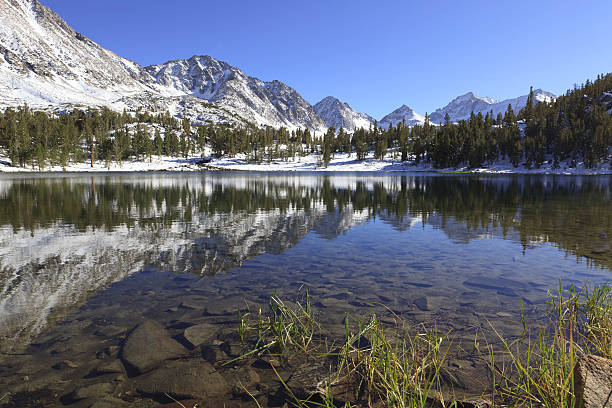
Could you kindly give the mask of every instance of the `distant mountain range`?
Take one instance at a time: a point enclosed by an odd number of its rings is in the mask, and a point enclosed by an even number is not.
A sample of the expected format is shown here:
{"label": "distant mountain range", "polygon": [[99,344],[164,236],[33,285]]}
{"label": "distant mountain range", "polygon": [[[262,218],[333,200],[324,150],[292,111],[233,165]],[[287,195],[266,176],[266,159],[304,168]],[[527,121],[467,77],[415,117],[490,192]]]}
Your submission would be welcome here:
{"label": "distant mountain range", "polygon": [[[457,97],[444,107],[436,110],[429,116],[430,122],[436,124],[443,123],[446,114],[448,113],[449,117],[452,122],[468,119],[473,111],[475,114],[482,113],[484,115],[489,112],[493,112],[495,118],[499,112],[503,115],[510,104],[515,113],[526,106],[528,94],[513,99],[509,99],[499,102],[491,98],[485,97],[479,97],[470,92],[464,95]],[[535,103],[542,102],[550,102],[555,100],[556,96],[551,93],[538,89],[533,91]]]}
{"label": "distant mountain range", "polygon": [[[153,113],[168,111],[177,118],[189,117],[194,123],[254,124],[259,126],[286,127],[290,129],[308,128],[316,132],[323,132],[330,126],[351,132],[360,127],[368,128],[375,120],[367,114],[357,112],[347,104],[329,96],[312,106],[294,89],[277,80],[267,82],[247,75],[240,69],[208,56],[194,56],[186,60],[169,61],[163,64],[145,67],[116,55],[74,30],[52,10],[35,0],[0,0],[0,108],[27,104],[33,108],[60,111],[76,107],[107,106],[115,110],[145,110]],[[516,112],[526,105],[527,95],[499,102],[489,98],[480,98],[470,92],[451,101],[448,105],[433,112],[430,116],[431,123],[441,123],[446,113],[455,121],[468,118],[472,112],[504,112],[510,103]],[[409,126],[423,123],[424,117],[404,105],[379,120],[379,126],[386,127],[403,122]],[[536,101],[552,100],[556,97],[548,92],[536,90]]]}

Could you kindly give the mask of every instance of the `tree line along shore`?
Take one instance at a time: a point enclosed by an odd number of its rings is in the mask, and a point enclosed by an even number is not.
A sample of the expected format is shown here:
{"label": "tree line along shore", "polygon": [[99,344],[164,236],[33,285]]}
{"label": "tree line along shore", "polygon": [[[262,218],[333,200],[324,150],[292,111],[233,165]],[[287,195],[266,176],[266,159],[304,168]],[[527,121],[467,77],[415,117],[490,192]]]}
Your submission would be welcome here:
{"label": "tree line along shore", "polygon": [[153,156],[188,157],[193,155],[223,157],[243,156],[248,163],[262,164],[280,160],[288,161],[315,154],[321,167],[326,167],[336,154],[343,153],[362,161],[370,155],[379,160],[390,158],[416,165],[429,165],[435,168],[484,167],[505,160],[515,167],[538,168],[546,162],[556,168],[563,164],[574,168],[579,162],[589,169],[610,162],[610,149],[612,142],[612,74],[606,74],[573,89],[553,102],[534,103],[533,92],[529,94],[526,106],[517,113],[509,105],[504,115],[474,114],[467,120],[452,123],[447,116],[443,123],[433,124],[426,115],[424,124],[410,127],[402,123],[383,129],[375,123],[367,129],[359,128],[352,133],[331,127],[320,136],[309,130],[205,123],[195,124],[187,118],[178,119],[167,112],[154,114],[146,112],[115,112],[107,108],[74,109],[60,114],[34,110],[26,106],[5,109],[0,115],[0,146],[13,167],[43,169],[51,167],[65,167],[77,163],[105,162],[106,167],[127,160],[151,161]]}

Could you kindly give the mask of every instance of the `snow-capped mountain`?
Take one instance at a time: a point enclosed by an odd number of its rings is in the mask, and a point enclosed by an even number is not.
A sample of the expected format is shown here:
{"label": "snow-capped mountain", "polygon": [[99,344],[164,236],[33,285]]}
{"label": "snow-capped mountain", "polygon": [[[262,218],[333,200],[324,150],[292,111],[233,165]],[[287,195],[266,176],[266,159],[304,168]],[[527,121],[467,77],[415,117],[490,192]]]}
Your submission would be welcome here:
{"label": "snow-capped mountain", "polygon": [[317,114],[311,105],[302,98],[297,91],[279,81],[266,82],[246,75],[239,69],[209,56],[194,56],[187,60],[170,61],[160,65],[149,66],[144,69],[154,78],[156,84],[161,85],[171,93],[193,96],[218,105],[252,123],[277,127],[284,126],[288,128],[302,127],[321,131],[325,131],[325,124]]}
{"label": "snow-capped mountain", "polygon": [[84,103],[97,105],[108,103],[122,96],[127,96],[155,89],[152,79],[139,65],[116,55],[75,31],[50,9],[36,1],[26,0],[1,0],[0,5],[0,92],[3,105],[27,104],[41,106],[67,103],[80,104]]}
{"label": "snow-capped mountain", "polygon": [[392,112],[381,119],[378,126],[384,129],[388,129],[391,124],[395,127],[400,123],[404,122],[406,126],[423,125],[425,118],[406,105],[402,105],[402,106]]}
{"label": "snow-capped mountain", "polygon": [[[437,110],[430,114],[430,121],[435,124],[443,123],[447,112],[452,122],[469,119],[472,112],[475,114],[482,113],[483,116],[492,111],[495,118],[498,113],[504,114],[510,104],[515,113],[526,106],[528,95],[524,95],[516,98],[504,100],[500,102],[488,97],[479,97],[470,91],[464,95],[457,97],[444,107]],[[556,96],[551,93],[538,89],[534,91],[534,104],[541,102],[550,102],[555,100]]]}
{"label": "snow-capped mountain", "polygon": [[144,109],[154,112],[169,111],[177,117],[187,116],[196,122],[210,120],[214,122],[249,123],[265,126],[296,128],[307,128],[322,132],[326,127],[323,121],[297,91],[278,81],[265,82],[245,75],[241,70],[211,57],[195,56],[185,61],[173,61],[145,68],[136,63],[120,57],[74,30],[52,10],[35,0],[0,0],[0,106],[14,106],[26,103],[32,107],[55,110],[73,106],[108,106],[114,109]]}
{"label": "snow-capped mountain", "polygon": [[313,106],[318,115],[323,119],[328,127],[343,128],[348,132],[352,132],[357,129],[361,128],[368,129],[375,121],[369,115],[355,111],[348,103],[343,103],[336,98],[328,96],[317,103]]}

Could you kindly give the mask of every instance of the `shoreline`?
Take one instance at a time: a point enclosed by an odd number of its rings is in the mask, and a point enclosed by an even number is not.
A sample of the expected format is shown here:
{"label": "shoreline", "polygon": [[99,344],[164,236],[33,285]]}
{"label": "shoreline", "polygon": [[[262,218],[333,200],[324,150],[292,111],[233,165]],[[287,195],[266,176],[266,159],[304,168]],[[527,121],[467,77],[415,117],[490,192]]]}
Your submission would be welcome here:
{"label": "shoreline", "polygon": [[233,158],[225,157],[205,163],[201,157],[195,156],[184,158],[162,156],[151,159],[124,161],[120,164],[116,163],[95,162],[93,167],[88,163],[74,163],[65,167],[55,166],[42,169],[11,166],[7,160],[0,160],[0,174],[71,174],[171,172],[232,171],[278,173],[363,173],[371,172],[382,173],[402,172],[417,173],[507,175],[612,175],[612,167],[604,162],[595,168],[587,168],[581,162],[574,167],[570,167],[565,163],[559,168],[553,168],[551,164],[545,164],[539,168],[514,167],[509,163],[502,162],[480,168],[470,168],[466,166],[454,168],[435,168],[430,165],[417,165],[413,163],[390,159],[378,160],[370,157],[360,161],[345,154],[341,154],[332,159],[327,167],[320,166],[316,155],[311,155],[295,160],[282,161],[278,160],[260,164],[247,162],[245,158],[238,156]]}

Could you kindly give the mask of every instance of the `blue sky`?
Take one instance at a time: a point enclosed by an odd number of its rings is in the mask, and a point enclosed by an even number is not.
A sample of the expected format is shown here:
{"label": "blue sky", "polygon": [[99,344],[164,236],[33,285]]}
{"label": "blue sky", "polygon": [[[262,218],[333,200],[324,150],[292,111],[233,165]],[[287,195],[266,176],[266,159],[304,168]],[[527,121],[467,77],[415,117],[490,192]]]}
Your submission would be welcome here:
{"label": "blue sky", "polygon": [[247,74],[265,80],[278,79],[297,89],[304,98],[313,104],[330,94],[379,119],[404,103],[422,114],[443,106],[456,96],[472,91],[478,95],[502,99],[527,94],[530,85],[558,94],[598,74],[612,71],[612,2],[608,1],[469,1],[332,1],[214,1],[183,0],[175,1],[113,0],[86,2],[71,0],[41,0],[78,31],[121,56],[146,65],[187,58],[195,54],[210,55],[240,68]]}

